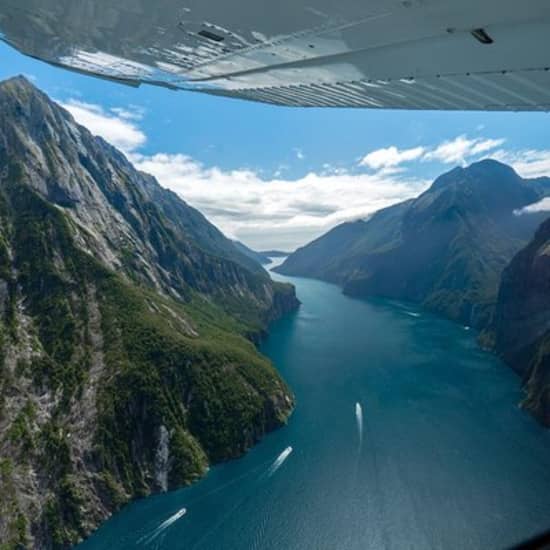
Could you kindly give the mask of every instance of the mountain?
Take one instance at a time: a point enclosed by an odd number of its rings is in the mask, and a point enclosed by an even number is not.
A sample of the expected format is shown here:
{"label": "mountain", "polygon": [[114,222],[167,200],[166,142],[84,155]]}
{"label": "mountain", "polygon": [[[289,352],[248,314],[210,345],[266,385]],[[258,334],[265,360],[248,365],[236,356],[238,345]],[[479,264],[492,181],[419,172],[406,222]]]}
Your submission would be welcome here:
{"label": "mountain", "polygon": [[499,291],[493,328],[494,334],[494,347],[497,353],[522,377],[526,394],[523,405],[547,426],[550,426],[550,219],[543,223],[530,243],[514,257],[509,266],[504,270]]}
{"label": "mountain", "polygon": [[265,265],[271,262],[270,258],[266,255],[260,252],[255,251],[245,245],[242,242],[234,240],[233,244],[237,249],[241,253],[255,262],[260,265]]}
{"label": "mountain", "polygon": [[[255,259],[239,246],[235,252],[235,242],[225,237],[221,231],[207,220],[202,213],[186,204],[180,197],[171,191],[161,187],[151,175],[140,173],[144,184],[148,189],[148,199],[155,203],[165,217],[178,227],[180,232],[208,253],[234,262],[252,272],[262,272],[265,279],[265,274]],[[119,154],[111,147],[112,154]],[[125,161],[124,157],[120,160]]]}
{"label": "mountain", "polygon": [[286,257],[290,255],[292,253],[278,250],[264,250],[266,251],[261,251],[259,252],[260,254],[269,258],[282,257]]}
{"label": "mountain", "polygon": [[129,499],[189,484],[205,473],[209,464],[241,455],[266,432],[284,424],[293,407],[293,395],[271,364],[257,352],[250,340],[264,331],[269,321],[298,306],[293,287],[272,282],[266,272],[243,254],[198,212],[158,184],[154,178],[135,170],[121,153],[77,124],[69,114],[21,77],[0,83],[0,487],[0,538],[3,548],[65,548],[86,536]]}
{"label": "mountain", "polygon": [[523,179],[510,167],[492,160],[485,160],[464,168],[456,168],[436,179],[428,190],[416,198],[379,211],[367,220],[344,223],[291,255],[276,271],[289,275],[314,277],[341,284],[345,293],[355,296],[376,295],[411,301],[466,324],[481,328],[486,326],[492,315],[502,271],[515,254],[526,244],[545,215],[541,213],[517,216],[514,211],[534,202],[550,192],[550,178]]}

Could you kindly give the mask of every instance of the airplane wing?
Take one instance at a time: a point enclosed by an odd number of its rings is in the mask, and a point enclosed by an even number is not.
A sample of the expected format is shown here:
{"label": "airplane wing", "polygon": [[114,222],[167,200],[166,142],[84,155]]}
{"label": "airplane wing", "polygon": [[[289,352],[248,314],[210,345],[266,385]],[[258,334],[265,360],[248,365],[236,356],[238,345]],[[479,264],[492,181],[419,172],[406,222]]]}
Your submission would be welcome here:
{"label": "airplane wing", "polygon": [[0,0],[0,37],[23,53],[53,64],[132,85],[145,83],[288,106],[412,109],[550,111],[550,1],[544,0],[211,0]]}

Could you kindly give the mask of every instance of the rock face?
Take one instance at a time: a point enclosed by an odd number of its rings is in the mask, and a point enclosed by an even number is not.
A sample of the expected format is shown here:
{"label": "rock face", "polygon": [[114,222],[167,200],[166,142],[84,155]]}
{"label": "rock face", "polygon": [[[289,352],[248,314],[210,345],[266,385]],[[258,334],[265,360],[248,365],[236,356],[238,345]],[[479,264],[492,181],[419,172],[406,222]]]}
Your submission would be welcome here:
{"label": "rock face", "polygon": [[0,540],[8,547],[62,548],[79,541],[129,499],[188,484],[203,474],[210,463],[241,455],[267,431],[284,424],[293,407],[293,395],[269,362],[259,354],[246,336],[260,334],[270,320],[298,306],[292,286],[273,283],[263,269],[240,252],[205,218],[172,193],[161,188],[153,178],[134,169],[122,154],[75,123],[71,116],[22,78],[0,82],[0,487]]}
{"label": "rock face", "polygon": [[498,298],[494,324],[496,352],[522,377],[526,393],[523,405],[546,425],[550,427],[550,220],[543,223],[528,246],[518,253],[503,273]]}
{"label": "rock face", "polygon": [[271,262],[270,258],[264,254],[251,249],[239,241],[233,241],[234,246],[243,254],[253,260],[257,263],[261,265],[265,265]]}
{"label": "rock face", "polygon": [[416,302],[427,308],[477,328],[485,327],[491,318],[497,294],[501,272],[512,258],[528,241],[541,221],[542,215],[516,216],[513,211],[536,201],[550,192],[550,179],[542,178],[531,180],[522,179],[509,167],[495,161],[486,160],[464,168],[457,168],[439,177],[428,190],[417,198],[379,211],[367,220],[343,224],[293,254],[276,270],[284,274],[317,277],[342,285],[345,293],[357,296],[379,295]]}

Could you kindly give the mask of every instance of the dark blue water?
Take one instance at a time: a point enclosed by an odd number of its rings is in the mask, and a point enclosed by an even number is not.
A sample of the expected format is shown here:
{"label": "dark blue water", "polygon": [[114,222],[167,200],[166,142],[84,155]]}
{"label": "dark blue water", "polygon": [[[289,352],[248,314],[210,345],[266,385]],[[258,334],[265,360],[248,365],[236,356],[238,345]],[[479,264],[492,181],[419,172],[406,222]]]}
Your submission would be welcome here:
{"label": "dark blue water", "polygon": [[[80,546],[80,550],[145,548],[238,550],[261,549],[426,549],[503,548],[550,526],[550,434],[516,406],[521,397],[518,378],[497,359],[477,347],[474,335],[460,326],[402,304],[380,300],[365,302],[344,297],[337,287],[311,280],[292,279],[303,304],[298,313],[274,324],[261,350],[275,362],[297,396],[297,406],[288,426],[268,436],[244,458],[213,468],[205,479],[193,487],[133,503],[102,526],[94,536]],[[294,449],[274,472],[273,463],[287,446]],[[363,426],[360,434],[356,403],[362,406]],[[185,506],[187,513],[179,517],[174,515]]]}

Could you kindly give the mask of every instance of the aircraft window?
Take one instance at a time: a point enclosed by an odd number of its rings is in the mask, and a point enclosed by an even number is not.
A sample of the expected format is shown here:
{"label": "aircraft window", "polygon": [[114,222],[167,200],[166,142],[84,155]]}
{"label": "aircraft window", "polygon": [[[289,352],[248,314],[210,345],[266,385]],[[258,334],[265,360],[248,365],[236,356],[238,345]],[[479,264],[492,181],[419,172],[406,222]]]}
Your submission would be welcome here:
{"label": "aircraft window", "polygon": [[198,32],[199,35],[208,39],[218,42],[224,41],[224,37],[207,30],[202,30]]}

